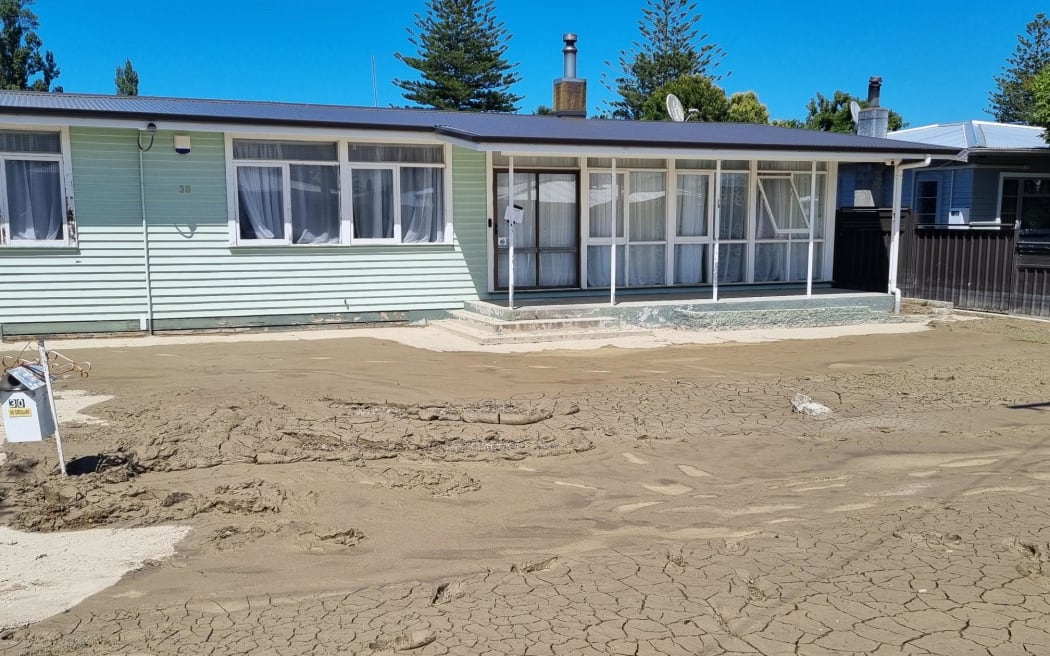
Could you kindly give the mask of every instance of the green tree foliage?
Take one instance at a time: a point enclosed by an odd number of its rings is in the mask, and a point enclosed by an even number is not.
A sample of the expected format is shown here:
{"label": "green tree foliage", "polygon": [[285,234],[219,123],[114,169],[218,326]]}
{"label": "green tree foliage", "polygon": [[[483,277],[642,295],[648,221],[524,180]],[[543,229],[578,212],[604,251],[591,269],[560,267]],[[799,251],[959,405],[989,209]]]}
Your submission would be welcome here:
{"label": "green tree foliage", "polygon": [[1050,145],[1050,64],[1042,68],[1037,74],[1030,79],[1028,85],[1032,94],[1033,104],[1030,113],[1030,124],[1044,128],[1043,138]]}
{"label": "green tree foliage", "polygon": [[697,12],[697,4],[688,0],[647,0],[639,26],[641,40],[634,42],[632,50],[621,52],[618,59],[620,74],[611,85],[606,80],[605,85],[619,94],[621,99],[610,103],[614,118],[639,119],[643,114],[643,107],[654,95],[658,88],[683,76],[700,76],[719,80],[713,73],[725,53],[718,45],[706,42],[708,35],[699,33],[697,26],[703,16]]}
{"label": "green tree foliage", "polygon": [[510,36],[502,23],[495,19],[493,0],[427,0],[425,15],[415,14],[415,30],[408,28],[411,43],[417,50],[418,57],[395,53],[396,58],[419,72],[420,80],[394,80],[407,100],[417,105],[439,109],[487,112],[515,112],[522,97],[510,93],[510,87],[520,81],[520,77],[504,57]]}
{"label": "green tree foliage", "polygon": [[139,79],[139,75],[134,69],[130,59],[126,59],[125,65],[116,67],[115,83],[116,89],[116,94],[122,96],[138,96]]}
{"label": "green tree foliage", "polygon": [[554,115],[554,109],[547,105],[542,104],[537,106],[533,113],[534,115],[538,115],[549,116]]}
{"label": "green tree foliage", "polygon": [[[862,107],[867,106],[867,102],[844,91],[836,90],[831,99],[818,92],[815,98],[811,99],[807,105],[807,115],[802,127],[813,130],[843,133],[853,133],[855,129],[850,108],[851,101],[856,101]],[[890,109],[888,120],[888,130],[893,131],[901,129],[904,125],[902,115]]]}
{"label": "green tree foliage", "polygon": [[0,0],[0,66],[0,88],[5,90],[62,91],[62,88],[57,86],[52,89],[52,82],[61,74],[51,51],[41,51],[43,44],[36,31],[39,27],[38,17],[30,10],[35,0]]}
{"label": "green tree foliage", "polygon": [[756,93],[752,91],[734,93],[730,98],[727,120],[731,122],[769,124],[769,114],[767,106],[761,103]]}
{"label": "green tree foliage", "polygon": [[1034,77],[1050,63],[1050,20],[1042,13],[1037,13],[1034,19],[1026,25],[1026,34],[1017,36],[1018,42],[1014,54],[1007,59],[1007,65],[1002,68],[1002,75],[995,77],[996,89],[989,94],[990,106],[988,110],[998,122],[1009,122],[1034,123],[1032,114],[1034,101],[1033,91],[1030,87],[1030,83]]}
{"label": "green tree foliage", "polygon": [[669,93],[678,97],[689,114],[686,119],[713,122],[723,122],[727,120],[730,108],[729,101],[724,90],[714,84],[710,78],[697,75],[686,75],[658,87],[642,105],[641,120],[670,120],[666,107],[666,98]]}
{"label": "green tree foliage", "polygon": [[781,127],[797,129],[805,129],[806,126],[804,122],[798,119],[774,119],[771,124],[777,127]]}

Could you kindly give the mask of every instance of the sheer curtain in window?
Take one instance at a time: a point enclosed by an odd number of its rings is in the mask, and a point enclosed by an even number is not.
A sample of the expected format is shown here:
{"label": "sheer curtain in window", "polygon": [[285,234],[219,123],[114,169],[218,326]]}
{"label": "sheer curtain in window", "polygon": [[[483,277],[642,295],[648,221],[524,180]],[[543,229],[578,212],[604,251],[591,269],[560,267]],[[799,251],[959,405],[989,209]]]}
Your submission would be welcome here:
{"label": "sheer curtain in window", "polygon": [[402,242],[407,243],[438,243],[444,241],[445,220],[443,198],[443,170],[436,168],[412,168],[406,167],[401,169],[401,208]]}
{"label": "sheer curtain in window", "polygon": [[550,287],[573,287],[577,285],[577,177],[573,174],[551,174],[539,174],[539,195],[538,202],[540,269],[539,285]]}
{"label": "sheer curtain in window", "polygon": [[665,174],[661,172],[630,172],[629,243],[628,286],[649,286],[665,284],[665,267],[666,249],[663,244],[636,244],[632,242],[666,242],[666,203]]}
{"label": "sheer curtain in window", "polygon": [[[678,176],[677,195],[677,220],[676,235],[680,238],[692,238],[703,237],[708,234],[707,222],[708,176],[686,174]],[[675,284],[694,284],[706,282],[705,247],[701,244],[682,243],[675,246]]]}
{"label": "sheer curtain in window", "polygon": [[339,242],[339,197],[338,168],[333,166],[290,165],[292,215],[292,241],[297,244],[327,244]]}
{"label": "sheer curtain in window", "polygon": [[11,235],[12,240],[57,240],[63,238],[62,193],[59,162],[47,161],[8,160],[5,164]]}
{"label": "sheer curtain in window", "polygon": [[354,237],[360,239],[389,239],[394,237],[393,186],[393,171],[389,169],[370,170],[366,169],[357,169],[352,172],[353,213]]}
{"label": "sheer curtain in window", "polygon": [[242,166],[237,168],[240,234],[242,239],[284,239],[282,170],[278,167],[256,167]]}

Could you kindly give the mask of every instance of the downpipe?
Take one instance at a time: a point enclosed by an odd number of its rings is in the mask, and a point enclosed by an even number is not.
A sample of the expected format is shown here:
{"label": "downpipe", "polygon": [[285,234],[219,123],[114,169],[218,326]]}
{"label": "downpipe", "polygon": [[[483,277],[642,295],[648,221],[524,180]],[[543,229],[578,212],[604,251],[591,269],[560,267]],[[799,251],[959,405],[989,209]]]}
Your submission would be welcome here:
{"label": "downpipe", "polygon": [[928,167],[933,159],[930,155],[926,155],[923,161],[903,164],[896,160],[890,163],[894,166],[894,174],[890,253],[888,291],[894,298],[894,314],[899,316],[901,309],[902,293],[898,285],[898,279],[902,194],[903,174],[905,170]]}

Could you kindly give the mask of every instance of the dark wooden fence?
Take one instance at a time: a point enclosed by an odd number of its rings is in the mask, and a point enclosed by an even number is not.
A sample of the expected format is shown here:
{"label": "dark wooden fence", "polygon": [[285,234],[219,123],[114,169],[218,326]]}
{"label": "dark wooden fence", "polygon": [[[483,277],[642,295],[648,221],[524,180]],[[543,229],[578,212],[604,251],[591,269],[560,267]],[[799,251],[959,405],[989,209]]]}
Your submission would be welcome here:
{"label": "dark wooden fence", "polygon": [[[1020,314],[1045,317],[1050,316],[1050,242],[1029,241],[1011,226],[953,228],[917,226],[907,212],[902,217],[901,249],[898,282],[904,296],[950,302],[961,309]],[[890,216],[889,210],[839,210],[836,220],[835,273],[837,286],[861,290],[882,291],[887,288]]]}

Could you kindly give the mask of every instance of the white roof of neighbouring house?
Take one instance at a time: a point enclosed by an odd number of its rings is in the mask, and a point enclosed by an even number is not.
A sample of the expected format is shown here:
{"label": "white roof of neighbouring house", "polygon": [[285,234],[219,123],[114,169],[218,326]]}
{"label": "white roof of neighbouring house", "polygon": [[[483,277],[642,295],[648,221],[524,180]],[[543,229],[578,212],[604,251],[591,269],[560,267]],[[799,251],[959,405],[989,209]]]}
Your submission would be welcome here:
{"label": "white roof of neighbouring house", "polygon": [[930,125],[904,129],[887,134],[887,138],[963,149],[986,149],[1009,150],[1045,149],[1050,148],[1043,136],[1045,128],[1023,125],[999,123],[987,121],[971,120],[960,122]]}

